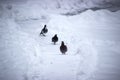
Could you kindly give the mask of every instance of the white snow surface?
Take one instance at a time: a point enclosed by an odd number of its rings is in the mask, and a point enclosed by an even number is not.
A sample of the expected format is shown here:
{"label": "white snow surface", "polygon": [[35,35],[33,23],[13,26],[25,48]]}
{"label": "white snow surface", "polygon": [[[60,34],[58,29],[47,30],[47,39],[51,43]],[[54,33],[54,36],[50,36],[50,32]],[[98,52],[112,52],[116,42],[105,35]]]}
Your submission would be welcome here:
{"label": "white snow surface", "polygon": [[[26,10],[21,12],[24,14],[27,11],[32,10],[32,14],[34,11],[34,15],[39,14],[35,12],[37,11],[41,11],[40,12],[45,10],[46,11],[55,13],[59,13],[65,15],[73,15],[80,14],[80,13],[90,9],[90,10],[94,10],[105,9],[115,12],[113,11],[117,11],[120,10],[120,0],[0,0],[0,5],[4,5],[5,6],[9,9],[15,8],[16,6],[17,10],[19,6],[22,5],[22,10]],[[28,12],[27,15],[29,15]]]}
{"label": "white snow surface", "polygon": [[[39,6],[35,5],[28,7],[29,6],[31,2],[27,4],[29,5],[13,5],[12,9],[10,5],[5,6],[7,5],[0,6],[1,11],[0,14],[0,80],[120,80],[120,65],[119,61],[120,55],[120,19],[120,11],[115,12],[111,12],[107,10],[103,10],[93,11],[89,10],[77,15],[73,16],[66,16],[58,14],[55,10],[55,12],[50,9],[46,10],[39,10]],[[59,49],[60,45],[61,45],[61,41],[64,41],[68,48],[66,55],[62,55]],[[44,38],[44,36],[40,36],[39,34],[45,23],[46,25],[47,23],[48,32]],[[57,34],[59,38],[59,40],[55,46],[51,41],[51,38],[55,35],[53,34]],[[64,9],[60,10],[64,12]]]}

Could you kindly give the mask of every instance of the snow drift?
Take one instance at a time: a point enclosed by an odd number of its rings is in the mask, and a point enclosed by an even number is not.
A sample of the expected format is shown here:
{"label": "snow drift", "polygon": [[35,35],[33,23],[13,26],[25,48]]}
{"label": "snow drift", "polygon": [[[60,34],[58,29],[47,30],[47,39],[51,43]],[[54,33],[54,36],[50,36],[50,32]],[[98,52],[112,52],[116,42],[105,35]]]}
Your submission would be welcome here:
{"label": "snow drift", "polygon": [[[107,9],[111,11],[118,11],[120,8],[120,1],[118,0],[69,0],[71,1],[67,0],[48,0],[50,1],[46,0],[33,0],[35,1],[29,0],[1,0],[0,2],[1,2],[0,4],[2,5],[6,5],[4,4],[8,5],[9,10],[11,6],[11,8],[16,7],[18,6],[14,6],[15,4],[25,6],[22,8],[25,8],[26,6],[27,10],[28,10],[32,8],[33,8],[35,9],[31,9],[35,11],[39,10],[43,10],[51,12],[58,13],[66,15],[75,15],[90,9],[95,11],[101,9]],[[40,9],[37,9],[38,8]]]}
{"label": "snow drift", "polygon": [[[119,6],[119,1],[117,0],[70,0],[72,1],[64,0],[39,0],[41,1],[35,0],[36,1],[28,0],[1,0],[0,5],[0,57],[0,79],[3,80],[68,80],[66,79],[73,80],[104,80],[102,79],[109,80],[119,80],[119,67],[120,65],[118,61],[120,56],[119,53],[120,45],[120,39],[119,35],[120,33],[120,29],[119,25],[120,21],[119,13],[120,15]],[[63,56],[59,50],[59,45],[63,39],[68,47],[67,55]],[[38,36],[44,24],[47,24],[49,31],[46,37]],[[51,43],[51,37],[57,33],[59,37],[59,41],[54,47]],[[111,12],[107,10],[99,10],[101,9],[109,9],[117,12]],[[66,15],[75,15],[73,16],[64,16]]]}

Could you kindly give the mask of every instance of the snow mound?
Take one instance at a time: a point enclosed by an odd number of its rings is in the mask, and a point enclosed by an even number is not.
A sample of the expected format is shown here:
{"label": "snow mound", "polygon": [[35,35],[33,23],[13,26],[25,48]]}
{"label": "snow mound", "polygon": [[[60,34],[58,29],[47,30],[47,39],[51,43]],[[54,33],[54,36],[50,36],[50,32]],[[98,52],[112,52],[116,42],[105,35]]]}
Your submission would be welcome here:
{"label": "snow mound", "polygon": [[[34,74],[30,74],[36,69],[35,65],[39,63],[37,62],[36,61],[37,57],[35,56],[39,56],[37,52],[39,50],[34,46],[36,45],[37,47],[37,45],[34,39],[30,38],[28,34],[25,33],[18,30],[17,28],[19,27],[15,22],[15,21],[11,19],[6,19],[8,20],[0,20],[1,24],[0,25],[0,44],[1,42],[0,49],[0,56],[3,56],[0,59],[0,79],[3,80],[26,80],[25,78],[29,77],[27,76],[31,76]],[[39,65],[38,67],[40,67]]]}
{"label": "snow mound", "polygon": [[118,0],[69,0],[71,1],[67,0],[48,0],[50,1],[46,0],[23,0],[25,1],[21,0],[16,0],[18,1],[12,0],[6,0],[4,1],[2,0],[0,4],[1,5],[5,6],[6,7],[10,10],[14,10],[12,9],[16,10],[16,13],[18,13],[20,12],[16,9],[20,7],[21,7],[22,14],[23,13],[29,15],[31,14],[27,14],[27,11],[33,13],[34,15],[35,16],[41,14],[38,12],[46,12],[46,11],[50,13],[56,13],[66,15],[68,16],[75,15],[79,14],[87,10],[92,10],[94,11],[102,9],[107,9],[107,10],[115,12],[116,11],[120,10],[120,1]]}

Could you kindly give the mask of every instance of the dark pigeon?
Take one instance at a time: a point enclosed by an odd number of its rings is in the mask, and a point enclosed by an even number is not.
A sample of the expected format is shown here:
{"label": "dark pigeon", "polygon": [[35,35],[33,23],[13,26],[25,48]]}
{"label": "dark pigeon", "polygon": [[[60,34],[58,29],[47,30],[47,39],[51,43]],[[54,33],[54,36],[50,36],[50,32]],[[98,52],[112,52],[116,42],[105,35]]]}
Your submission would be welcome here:
{"label": "dark pigeon", "polygon": [[61,43],[60,50],[62,54],[65,54],[67,51],[67,47],[64,43],[63,40]]}
{"label": "dark pigeon", "polygon": [[48,28],[47,30],[46,25],[44,25],[44,27],[41,31],[40,35],[46,36],[44,35],[48,32]]}
{"label": "dark pigeon", "polygon": [[56,42],[58,42],[58,38],[56,33],[53,38],[52,36],[52,41],[54,44],[55,46]]}

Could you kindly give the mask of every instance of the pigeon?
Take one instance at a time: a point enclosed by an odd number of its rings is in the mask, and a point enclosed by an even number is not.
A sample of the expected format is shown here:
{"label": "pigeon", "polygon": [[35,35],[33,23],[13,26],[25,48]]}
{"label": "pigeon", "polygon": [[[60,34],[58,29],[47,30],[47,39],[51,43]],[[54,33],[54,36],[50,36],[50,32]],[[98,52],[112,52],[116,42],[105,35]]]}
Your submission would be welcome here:
{"label": "pigeon", "polygon": [[52,42],[54,42],[54,46],[58,40],[57,34],[55,34],[52,38]]}
{"label": "pigeon", "polygon": [[60,50],[62,54],[65,54],[67,51],[67,47],[64,43],[63,40],[61,43]]}
{"label": "pigeon", "polygon": [[44,27],[41,31],[40,35],[46,36],[44,35],[48,32],[48,28],[47,30],[46,25],[44,25]]}

